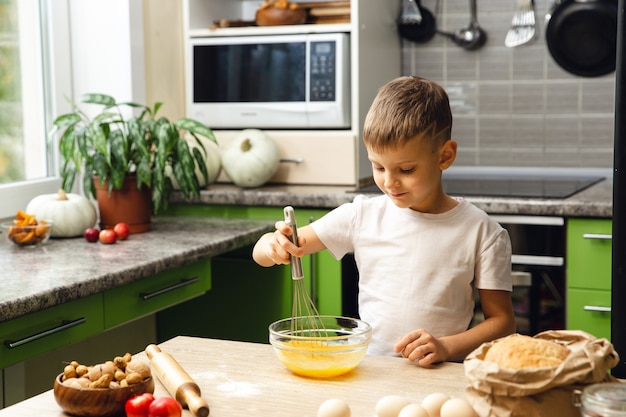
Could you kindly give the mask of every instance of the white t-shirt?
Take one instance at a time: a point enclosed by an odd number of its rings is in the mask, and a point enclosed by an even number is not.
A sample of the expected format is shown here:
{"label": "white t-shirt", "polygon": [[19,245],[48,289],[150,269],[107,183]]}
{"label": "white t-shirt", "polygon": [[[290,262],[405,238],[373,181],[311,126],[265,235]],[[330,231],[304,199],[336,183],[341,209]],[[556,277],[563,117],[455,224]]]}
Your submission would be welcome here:
{"label": "white t-shirt", "polygon": [[349,253],[354,253],[359,273],[359,316],[373,327],[369,353],[379,355],[395,355],[393,347],[397,340],[411,330],[424,329],[436,337],[460,333],[467,329],[472,319],[474,307],[473,288],[511,291],[511,243],[507,231],[480,209],[460,198],[456,208],[441,214],[429,214],[398,207],[386,196],[368,197],[360,195],[351,203],[345,203],[310,225],[331,254],[338,259]]}

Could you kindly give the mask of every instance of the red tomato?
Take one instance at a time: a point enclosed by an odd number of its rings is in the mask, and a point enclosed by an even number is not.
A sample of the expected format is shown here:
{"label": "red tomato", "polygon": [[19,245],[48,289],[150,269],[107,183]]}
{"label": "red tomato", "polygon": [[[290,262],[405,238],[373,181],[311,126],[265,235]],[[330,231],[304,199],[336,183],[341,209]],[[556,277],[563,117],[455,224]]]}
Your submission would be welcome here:
{"label": "red tomato", "polygon": [[99,229],[95,228],[89,228],[85,230],[84,235],[85,239],[89,242],[97,242],[99,238]]}
{"label": "red tomato", "polygon": [[150,405],[148,409],[148,417],[182,417],[182,406],[174,398],[170,397],[161,397],[154,400]]}
{"label": "red tomato", "polygon": [[113,229],[116,234],[118,239],[121,240],[125,240],[128,238],[130,231],[129,233],[129,228],[127,224],[122,222],[120,222],[115,225]]}
{"label": "red tomato", "polygon": [[125,406],[125,412],[127,417],[148,417],[148,410],[150,405],[154,400],[154,396],[150,393],[143,393],[130,398],[126,401]]}
{"label": "red tomato", "polygon": [[117,239],[117,235],[113,230],[109,229],[104,229],[100,231],[99,235],[99,239],[101,243],[108,244],[112,244],[116,243]]}

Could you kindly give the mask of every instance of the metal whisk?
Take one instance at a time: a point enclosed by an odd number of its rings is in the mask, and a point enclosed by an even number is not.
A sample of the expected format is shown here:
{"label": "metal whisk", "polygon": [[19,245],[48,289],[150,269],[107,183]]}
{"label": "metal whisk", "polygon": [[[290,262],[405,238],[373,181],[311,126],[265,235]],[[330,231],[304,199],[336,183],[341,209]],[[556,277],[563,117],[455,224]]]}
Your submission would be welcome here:
{"label": "metal whisk", "polygon": [[[292,334],[297,334],[301,336],[318,337],[326,334],[324,323],[315,305],[310,296],[305,284],[301,258],[292,255],[290,259],[294,291],[293,296],[291,328]],[[292,233],[291,239],[294,244],[298,246],[298,236],[295,216],[293,207],[289,206],[284,208],[284,222],[291,227]]]}

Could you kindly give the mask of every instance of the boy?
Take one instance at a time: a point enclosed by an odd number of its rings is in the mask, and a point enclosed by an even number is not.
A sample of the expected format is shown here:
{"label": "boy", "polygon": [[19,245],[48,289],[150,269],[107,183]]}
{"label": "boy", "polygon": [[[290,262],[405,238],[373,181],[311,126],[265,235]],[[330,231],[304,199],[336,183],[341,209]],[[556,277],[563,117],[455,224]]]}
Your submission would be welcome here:
{"label": "boy", "polygon": [[[414,76],[404,76],[391,81],[380,89],[365,119],[363,138],[373,169],[374,181],[385,195],[375,197],[357,196],[352,203],[343,204],[312,224],[298,228],[300,248],[289,242],[290,228],[283,222],[277,222],[275,232],[266,234],[259,239],[253,251],[253,259],[261,266],[289,263],[289,255],[301,256],[327,249],[338,259],[353,251],[359,272],[359,315],[374,328],[369,353],[381,355],[400,355],[423,366],[443,361],[460,361],[482,343],[515,332],[515,323],[511,299],[511,247],[508,233],[485,213],[465,200],[452,198],[442,190],[442,172],[451,166],[456,157],[457,145],[451,138],[452,116],[446,91],[434,82]],[[469,329],[474,310],[473,287],[478,289],[485,320]]]}

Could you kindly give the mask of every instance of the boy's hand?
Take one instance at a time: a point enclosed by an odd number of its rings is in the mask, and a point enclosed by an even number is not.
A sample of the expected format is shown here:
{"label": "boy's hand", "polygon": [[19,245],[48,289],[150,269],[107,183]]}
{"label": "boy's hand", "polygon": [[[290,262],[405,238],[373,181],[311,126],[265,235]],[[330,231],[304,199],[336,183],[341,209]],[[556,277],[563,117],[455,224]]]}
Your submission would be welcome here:
{"label": "boy's hand", "polygon": [[425,366],[444,361],[448,359],[448,354],[444,346],[439,339],[435,338],[428,332],[422,329],[418,329],[410,332],[399,339],[394,347],[394,351],[401,354],[405,358],[412,362],[416,361],[421,366]]}
{"label": "boy's hand", "polygon": [[[290,255],[299,256],[303,256],[303,250],[299,247],[293,244],[291,240],[292,231],[290,226],[283,221],[278,221],[275,226],[277,231],[266,235],[264,249],[265,247],[264,256],[269,259],[275,264],[290,264]],[[304,245],[304,239],[300,236],[300,246]]]}

